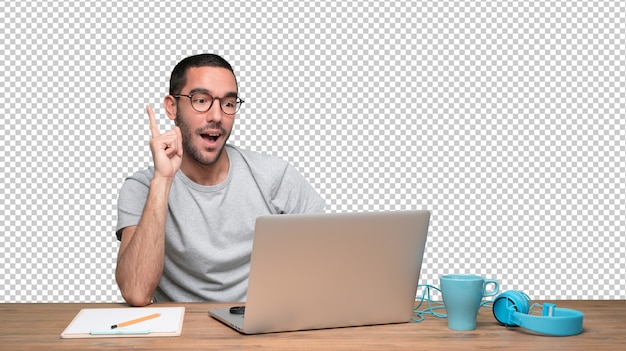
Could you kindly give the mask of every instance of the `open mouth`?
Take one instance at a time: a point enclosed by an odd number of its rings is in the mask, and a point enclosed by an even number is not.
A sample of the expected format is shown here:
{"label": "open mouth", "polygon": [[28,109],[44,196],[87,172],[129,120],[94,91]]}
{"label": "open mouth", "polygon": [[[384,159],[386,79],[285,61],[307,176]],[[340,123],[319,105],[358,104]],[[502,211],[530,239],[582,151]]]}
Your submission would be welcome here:
{"label": "open mouth", "polygon": [[202,136],[201,137],[206,140],[212,142],[216,142],[219,138],[221,134],[219,133],[204,133],[200,135]]}

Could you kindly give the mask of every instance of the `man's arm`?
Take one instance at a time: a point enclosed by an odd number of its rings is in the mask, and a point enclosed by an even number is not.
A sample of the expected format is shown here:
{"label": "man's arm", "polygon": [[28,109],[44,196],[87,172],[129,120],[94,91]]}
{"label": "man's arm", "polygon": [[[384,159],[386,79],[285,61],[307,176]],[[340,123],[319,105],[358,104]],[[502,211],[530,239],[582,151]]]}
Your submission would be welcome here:
{"label": "man's arm", "polygon": [[149,304],[163,272],[164,256],[165,228],[169,193],[176,173],[180,167],[182,158],[182,137],[178,126],[165,134],[160,134],[152,109],[148,106],[147,110],[149,117],[152,136],[150,144],[155,166],[154,176],[151,181],[147,199],[141,217],[137,226],[131,226],[123,229],[118,255],[116,274],[116,280],[124,298],[132,306],[144,306]]}
{"label": "man's arm", "polygon": [[118,256],[116,275],[116,281],[126,302],[133,306],[144,306],[151,303],[152,296],[159,282],[163,269],[164,256],[165,226],[168,196],[171,184],[152,179],[149,194],[140,220],[137,226],[126,227],[123,231]]}

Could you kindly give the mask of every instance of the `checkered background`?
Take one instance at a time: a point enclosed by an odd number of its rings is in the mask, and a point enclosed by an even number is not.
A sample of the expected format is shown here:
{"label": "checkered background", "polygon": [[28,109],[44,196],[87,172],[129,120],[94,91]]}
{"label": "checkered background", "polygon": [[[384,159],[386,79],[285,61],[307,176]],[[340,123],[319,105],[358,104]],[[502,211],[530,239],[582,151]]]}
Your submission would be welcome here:
{"label": "checkered background", "polygon": [[113,277],[118,245],[114,233],[117,194],[125,177],[151,163],[146,103],[155,107],[163,131],[172,127],[161,106],[172,68],[182,57],[206,51],[221,54],[234,65],[245,101],[230,142],[287,159],[309,179],[327,201],[329,212],[428,209],[433,213],[421,282],[436,285],[443,273],[474,273],[501,280],[503,290],[523,290],[535,299],[626,299],[626,10],[623,1],[431,1],[327,1],[315,2],[259,1],[220,3],[129,1],[11,1],[0,8],[0,111],[0,302],[79,302],[122,301]]}

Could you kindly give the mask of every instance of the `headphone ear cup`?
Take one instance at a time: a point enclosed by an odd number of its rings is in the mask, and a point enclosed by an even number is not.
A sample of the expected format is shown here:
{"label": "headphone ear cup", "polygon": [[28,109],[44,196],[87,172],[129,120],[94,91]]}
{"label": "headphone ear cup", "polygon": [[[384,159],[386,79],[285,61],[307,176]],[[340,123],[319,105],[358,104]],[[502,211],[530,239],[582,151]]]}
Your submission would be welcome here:
{"label": "headphone ear cup", "polygon": [[516,326],[518,325],[512,322],[512,317],[515,312],[523,314],[528,314],[530,307],[530,298],[524,293],[519,291],[511,290],[512,291],[507,291],[497,296],[492,305],[492,311],[497,321],[501,324],[507,326]]}

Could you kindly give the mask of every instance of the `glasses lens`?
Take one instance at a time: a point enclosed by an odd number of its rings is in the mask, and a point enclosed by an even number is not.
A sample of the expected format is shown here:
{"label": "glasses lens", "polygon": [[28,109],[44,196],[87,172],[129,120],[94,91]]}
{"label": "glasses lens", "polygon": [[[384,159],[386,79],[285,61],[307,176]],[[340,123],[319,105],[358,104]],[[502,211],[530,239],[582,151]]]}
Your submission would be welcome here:
{"label": "glasses lens", "polygon": [[203,112],[209,110],[211,106],[213,101],[213,97],[211,95],[203,93],[198,93],[200,94],[193,94],[191,97],[191,103],[193,108],[200,112]]}
{"label": "glasses lens", "polygon": [[221,103],[221,108],[224,113],[229,114],[235,114],[238,110],[240,105],[239,100],[238,98],[234,97],[227,97],[220,99]]}

